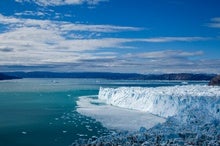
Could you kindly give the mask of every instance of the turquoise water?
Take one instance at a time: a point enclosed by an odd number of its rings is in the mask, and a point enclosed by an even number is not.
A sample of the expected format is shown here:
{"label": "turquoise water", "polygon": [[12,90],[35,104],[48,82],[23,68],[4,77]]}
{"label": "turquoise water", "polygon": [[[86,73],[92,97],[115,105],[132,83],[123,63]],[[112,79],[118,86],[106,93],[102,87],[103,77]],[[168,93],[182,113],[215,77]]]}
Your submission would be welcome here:
{"label": "turquoise water", "polygon": [[5,146],[20,145],[24,146],[45,145],[55,145],[53,146],[70,145],[75,140],[81,137],[83,138],[90,137],[94,135],[100,135],[106,132],[106,129],[92,119],[81,115],[76,112],[76,101],[79,96],[98,94],[98,87],[93,86],[88,79],[84,85],[83,81],[64,79],[24,79],[22,80],[16,80],[0,82],[0,145]]}
{"label": "turquoise water", "polygon": [[[100,86],[105,87],[132,86],[170,86],[180,84],[183,82],[176,81],[172,82],[166,81],[138,81],[112,80],[90,79],[22,79],[20,80],[1,81],[0,84],[0,146],[7,146],[19,145],[24,146],[47,146],[51,145],[56,146],[62,146],[69,145],[76,140],[80,138],[86,138],[108,134],[109,131],[99,123],[89,117],[83,116],[76,112],[77,104],[76,106],[77,97],[89,95],[97,95]],[[198,84],[198,82],[189,82],[192,84]],[[206,82],[199,82],[201,84],[206,84]]]}

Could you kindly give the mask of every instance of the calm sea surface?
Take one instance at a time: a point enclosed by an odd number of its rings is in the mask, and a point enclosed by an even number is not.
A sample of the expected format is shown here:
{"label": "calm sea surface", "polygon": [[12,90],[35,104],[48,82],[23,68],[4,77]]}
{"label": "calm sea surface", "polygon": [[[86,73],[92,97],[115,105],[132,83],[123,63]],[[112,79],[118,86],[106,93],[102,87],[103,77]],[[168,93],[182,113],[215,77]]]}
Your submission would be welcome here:
{"label": "calm sea surface", "polygon": [[[179,81],[138,81],[116,80],[92,79],[23,79],[19,80],[0,81],[0,146],[19,146],[17,145],[26,146],[63,146],[71,145],[71,143],[80,138],[86,138],[108,134],[109,131],[98,122],[91,118],[81,115],[75,111],[77,107],[76,102],[80,96],[97,95],[100,86],[105,87],[134,86],[148,87],[167,86],[186,84],[186,82]],[[208,82],[187,82],[189,84],[205,84]]]}

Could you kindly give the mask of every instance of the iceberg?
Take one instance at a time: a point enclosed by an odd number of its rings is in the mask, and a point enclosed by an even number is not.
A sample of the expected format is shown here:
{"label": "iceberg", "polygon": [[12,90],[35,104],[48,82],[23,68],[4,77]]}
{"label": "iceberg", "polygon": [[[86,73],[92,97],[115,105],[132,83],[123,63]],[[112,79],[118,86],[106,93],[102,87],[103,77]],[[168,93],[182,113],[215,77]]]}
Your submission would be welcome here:
{"label": "iceberg", "polygon": [[204,85],[184,85],[182,86],[156,87],[130,87],[108,88],[104,88],[100,87],[98,98],[107,104],[123,108],[141,111],[148,112],[158,116],[164,117],[166,118],[177,115],[181,115],[181,112],[188,111],[194,109],[200,109],[204,111],[209,115],[211,115],[216,118],[220,119],[220,87],[212,87]]}

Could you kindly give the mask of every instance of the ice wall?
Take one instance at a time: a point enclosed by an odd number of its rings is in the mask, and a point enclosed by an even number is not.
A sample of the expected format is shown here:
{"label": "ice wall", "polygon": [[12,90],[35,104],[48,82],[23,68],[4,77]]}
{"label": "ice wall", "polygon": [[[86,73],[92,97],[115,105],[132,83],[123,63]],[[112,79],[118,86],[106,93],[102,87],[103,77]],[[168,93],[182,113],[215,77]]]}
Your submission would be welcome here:
{"label": "ice wall", "polygon": [[202,85],[186,85],[184,86],[160,87],[153,88],[139,87],[130,87],[108,88],[104,88],[100,87],[98,98],[108,104],[119,107],[147,112],[163,117],[167,117],[176,115],[183,111],[195,109],[200,109],[203,111],[207,112],[207,114],[212,116],[220,120],[220,87],[213,87]]}

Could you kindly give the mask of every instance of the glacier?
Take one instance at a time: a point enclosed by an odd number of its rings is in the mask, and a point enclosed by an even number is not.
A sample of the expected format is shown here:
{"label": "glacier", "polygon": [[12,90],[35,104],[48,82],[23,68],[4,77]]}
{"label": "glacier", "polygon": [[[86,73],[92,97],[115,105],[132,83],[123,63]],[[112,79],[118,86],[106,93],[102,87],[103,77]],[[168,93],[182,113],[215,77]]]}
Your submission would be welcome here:
{"label": "glacier", "polygon": [[146,112],[152,113],[152,114],[167,118],[172,116],[179,115],[185,111],[188,111],[194,109],[200,109],[204,111],[209,115],[213,116],[215,118],[220,119],[220,87],[216,87],[204,85],[176,85],[178,86],[160,87],[128,87],[108,88],[104,88],[100,87],[98,98],[107,104],[123,108],[136,110]]}
{"label": "glacier", "polygon": [[[94,144],[98,145],[102,144],[103,145],[211,145],[215,146],[220,145],[220,87],[216,87],[204,85],[175,85],[177,86],[157,87],[136,87],[100,88],[99,92],[97,101],[105,105],[103,106],[97,111],[95,106],[91,110],[85,102],[82,102],[83,104],[81,113],[87,114],[102,122],[105,127],[107,123],[112,123],[112,125],[117,125],[118,120],[124,119],[125,121],[123,125],[130,127],[134,126],[132,121],[139,120],[144,117],[137,114],[139,112],[148,113],[146,116],[153,114],[156,116],[163,117],[166,119],[155,122],[155,126],[146,127],[146,126],[142,124],[149,122],[145,116],[142,123],[135,124],[135,129],[140,128],[139,131],[129,133],[125,131],[120,131],[106,136],[102,136],[93,140],[89,139],[76,141],[73,145],[77,144],[86,145]],[[126,112],[120,112],[119,117],[112,122],[110,118],[119,112],[122,108]],[[100,113],[108,113],[108,117],[104,116],[102,120],[101,120],[95,116],[100,117]],[[127,114],[134,111],[138,111],[132,115],[136,115],[127,118]],[[120,129],[121,125],[114,127]],[[116,110],[107,110],[113,108]],[[88,98],[83,98],[78,101],[84,99]],[[150,119],[153,123],[153,119]],[[92,115],[95,113],[96,116]]]}

